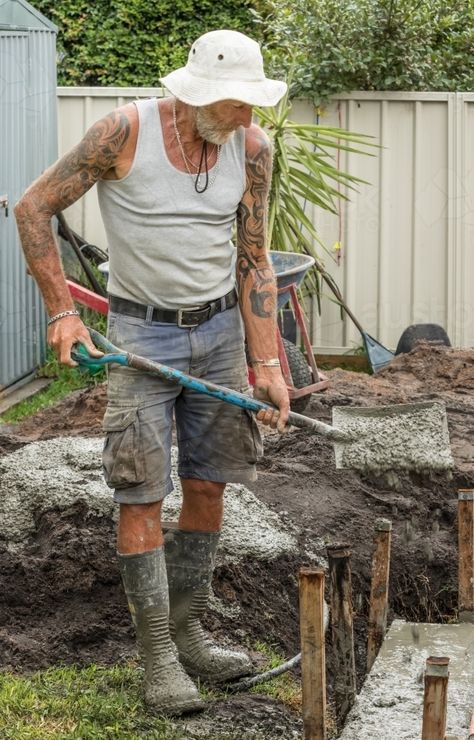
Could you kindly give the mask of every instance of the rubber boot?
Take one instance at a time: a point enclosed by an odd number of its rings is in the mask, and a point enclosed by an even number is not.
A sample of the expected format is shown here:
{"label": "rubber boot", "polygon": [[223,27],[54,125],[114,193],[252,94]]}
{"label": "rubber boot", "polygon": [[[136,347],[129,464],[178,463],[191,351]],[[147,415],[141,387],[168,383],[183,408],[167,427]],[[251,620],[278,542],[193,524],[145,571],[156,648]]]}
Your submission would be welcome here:
{"label": "rubber boot", "polygon": [[173,716],[202,709],[204,705],[197,688],[179,663],[169,630],[169,600],[166,567],[163,547],[143,553],[128,555],[118,555],[119,566],[130,610],[136,631],[139,650],[144,662],[145,675],[144,680],[144,694],[145,702],[154,712]]}
{"label": "rubber boot", "polygon": [[189,675],[208,682],[223,682],[249,673],[252,669],[250,658],[244,653],[221,648],[214,643],[201,627],[200,620],[207,606],[219,534],[184,530],[169,530],[165,535],[165,550],[170,599],[170,628],[172,637],[177,647],[180,661]]}

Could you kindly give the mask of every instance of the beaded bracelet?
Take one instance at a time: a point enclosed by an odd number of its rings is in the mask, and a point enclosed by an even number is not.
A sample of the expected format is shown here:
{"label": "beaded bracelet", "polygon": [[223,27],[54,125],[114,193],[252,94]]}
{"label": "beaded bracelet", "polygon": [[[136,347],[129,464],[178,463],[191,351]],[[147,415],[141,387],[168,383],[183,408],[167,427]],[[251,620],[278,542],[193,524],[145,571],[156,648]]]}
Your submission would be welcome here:
{"label": "beaded bracelet", "polygon": [[62,312],[61,312],[49,318],[47,324],[48,326],[65,317],[70,316],[78,316],[80,315],[79,311],[75,310],[67,310]]}
{"label": "beaded bracelet", "polygon": [[252,359],[251,362],[252,365],[260,365],[266,367],[280,367],[280,360],[277,358],[271,358],[266,360],[260,359]]}

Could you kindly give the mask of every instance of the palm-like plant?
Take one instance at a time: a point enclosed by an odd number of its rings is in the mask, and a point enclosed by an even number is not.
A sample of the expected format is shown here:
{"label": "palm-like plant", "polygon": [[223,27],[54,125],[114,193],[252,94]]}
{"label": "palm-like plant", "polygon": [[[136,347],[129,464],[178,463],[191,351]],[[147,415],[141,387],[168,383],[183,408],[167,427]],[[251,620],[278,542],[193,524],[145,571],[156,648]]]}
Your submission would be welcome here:
{"label": "palm-like plant", "polygon": [[305,282],[308,291],[319,294],[319,276],[330,279],[319,257],[317,245],[325,249],[315,226],[305,211],[306,204],[310,203],[332,213],[337,213],[338,199],[348,200],[347,190],[356,190],[356,185],[367,181],[340,170],[336,165],[335,154],[340,151],[368,154],[367,147],[373,146],[368,136],[348,132],[342,129],[312,124],[301,124],[290,120],[291,104],[287,94],[277,107],[257,110],[260,123],[272,140],[274,157],[269,203],[268,228],[268,243],[273,250],[307,253],[315,258],[315,269],[309,272]]}

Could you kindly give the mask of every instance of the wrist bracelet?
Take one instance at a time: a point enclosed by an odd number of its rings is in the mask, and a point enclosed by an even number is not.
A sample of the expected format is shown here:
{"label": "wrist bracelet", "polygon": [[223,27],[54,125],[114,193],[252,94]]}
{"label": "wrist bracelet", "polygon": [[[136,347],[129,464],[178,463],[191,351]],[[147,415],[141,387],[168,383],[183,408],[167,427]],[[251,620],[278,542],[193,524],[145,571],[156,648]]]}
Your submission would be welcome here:
{"label": "wrist bracelet", "polygon": [[48,326],[65,317],[70,316],[79,316],[80,314],[78,310],[67,310],[62,312],[61,312],[53,316],[48,319],[47,324]]}
{"label": "wrist bracelet", "polygon": [[277,358],[271,358],[266,360],[260,359],[255,359],[251,360],[251,365],[256,365],[254,364],[260,365],[266,367],[280,367],[280,360]]}

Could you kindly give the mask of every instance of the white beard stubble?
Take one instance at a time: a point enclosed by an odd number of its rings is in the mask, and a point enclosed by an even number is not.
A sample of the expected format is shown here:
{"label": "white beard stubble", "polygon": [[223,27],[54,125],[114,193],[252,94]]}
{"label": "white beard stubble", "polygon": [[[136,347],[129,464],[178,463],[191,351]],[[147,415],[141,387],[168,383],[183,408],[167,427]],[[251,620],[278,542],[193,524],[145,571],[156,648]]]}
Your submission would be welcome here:
{"label": "white beard stubble", "polygon": [[195,107],[195,120],[197,132],[202,139],[214,145],[221,145],[226,143],[231,139],[235,132],[223,126],[216,121],[214,116],[207,106]]}

